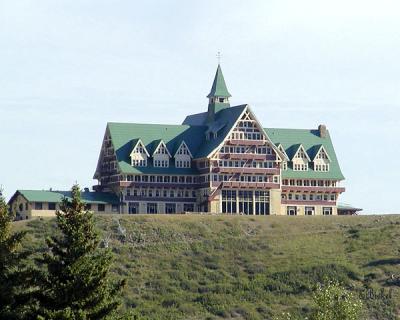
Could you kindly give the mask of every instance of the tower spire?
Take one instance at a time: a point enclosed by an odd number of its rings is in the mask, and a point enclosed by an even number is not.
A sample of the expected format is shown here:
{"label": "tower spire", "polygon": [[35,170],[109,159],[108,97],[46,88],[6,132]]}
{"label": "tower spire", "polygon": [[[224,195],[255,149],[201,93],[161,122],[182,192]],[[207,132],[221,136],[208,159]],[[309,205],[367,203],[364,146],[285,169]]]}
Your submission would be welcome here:
{"label": "tower spire", "polygon": [[[208,111],[208,121],[214,121],[215,115],[218,111],[222,110],[222,109],[230,107],[229,101],[229,97],[231,97],[231,95],[228,91],[221,68],[220,63],[218,65],[213,82],[210,92],[206,97],[209,98]],[[216,56],[220,59],[220,53]]]}
{"label": "tower spire", "polygon": [[228,91],[224,78],[220,64],[218,64],[217,70],[214,79],[210,92],[207,96],[208,98],[217,97],[223,98],[227,98],[231,97],[230,93]]}

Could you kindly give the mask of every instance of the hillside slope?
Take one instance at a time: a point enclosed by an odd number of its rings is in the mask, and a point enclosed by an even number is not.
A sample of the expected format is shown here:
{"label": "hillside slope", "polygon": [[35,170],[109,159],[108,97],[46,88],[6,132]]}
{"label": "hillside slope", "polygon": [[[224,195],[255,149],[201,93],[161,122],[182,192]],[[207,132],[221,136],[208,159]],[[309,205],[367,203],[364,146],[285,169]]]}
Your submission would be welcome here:
{"label": "hillside slope", "polygon": [[[148,215],[129,216],[115,215],[103,215],[96,219],[99,228],[115,254],[115,273],[128,279],[128,286],[124,293],[124,308],[132,308],[144,319],[270,319],[286,310],[305,317],[312,308],[311,294],[315,284],[330,278],[338,279],[342,284],[363,296],[365,314],[364,319],[396,319],[400,306],[400,216],[316,217],[268,217]],[[55,219],[41,219],[14,223],[16,229],[29,229],[29,236],[25,242],[27,247],[43,250],[45,236],[54,232]],[[125,237],[118,226],[118,220],[125,232]]]}

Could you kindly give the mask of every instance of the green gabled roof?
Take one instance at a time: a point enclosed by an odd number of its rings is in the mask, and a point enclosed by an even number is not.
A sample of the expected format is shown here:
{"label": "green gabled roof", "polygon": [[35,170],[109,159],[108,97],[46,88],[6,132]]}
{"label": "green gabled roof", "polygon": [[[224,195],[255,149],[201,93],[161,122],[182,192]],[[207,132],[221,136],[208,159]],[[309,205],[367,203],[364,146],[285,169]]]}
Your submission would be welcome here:
{"label": "green gabled roof", "polygon": [[134,167],[130,165],[130,154],[132,150],[132,145],[131,141],[135,139],[140,139],[148,150],[153,152],[153,148],[161,139],[165,144],[172,155],[184,140],[193,156],[195,154],[205,137],[204,133],[208,127],[204,126],[173,125],[159,124],[146,124],[124,123],[108,123],[108,127],[119,165],[122,172],[128,174],[144,173],[163,174],[190,174],[196,173],[195,168],[176,168],[173,164],[168,168],[153,167],[149,162],[147,167]]}
{"label": "green gabled roof", "polygon": [[340,210],[349,210],[362,211],[362,209],[357,207],[355,207],[350,204],[338,202],[337,209]]}
{"label": "green gabled roof", "polygon": [[[67,191],[33,190],[17,190],[16,194],[12,197],[13,199],[15,195],[20,194],[24,197],[30,202],[53,202],[57,203],[61,202],[64,197],[70,200],[72,199],[72,195],[71,191]],[[84,191],[86,192],[81,192],[81,198],[84,203],[97,204],[119,204],[119,199],[115,194],[102,192],[88,192]]]}
{"label": "green gabled roof", "polygon": [[304,147],[307,153],[311,159],[322,144],[331,158],[330,169],[328,172],[324,172],[314,171],[311,166],[308,171],[294,171],[289,164],[288,169],[282,171],[282,178],[299,178],[330,179],[334,179],[343,180],[344,178],[340,168],[332,142],[328,131],[325,138],[320,138],[318,130],[300,129],[288,129],[266,128],[265,130],[272,141],[276,145],[280,143],[291,160],[293,154],[298,148],[300,144]]}
{"label": "green gabled roof", "polygon": [[248,105],[240,105],[232,107],[223,109],[216,113],[214,123],[218,123],[221,128],[217,133],[217,137],[209,140],[206,140],[204,135],[204,140],[202,144],[196,153],[195,158],[201,158],[206,157],[216,148],[222,143],[233,126]]}
{"label": "green gabled roof", "polygon": [[208,98],[213,97],[224,97],[226,98],[231,97],[230,93],[228,92],[226,84],[223,75],[220,65],[218,64],[217,70],[214,79],[210,93],[207,96]]}

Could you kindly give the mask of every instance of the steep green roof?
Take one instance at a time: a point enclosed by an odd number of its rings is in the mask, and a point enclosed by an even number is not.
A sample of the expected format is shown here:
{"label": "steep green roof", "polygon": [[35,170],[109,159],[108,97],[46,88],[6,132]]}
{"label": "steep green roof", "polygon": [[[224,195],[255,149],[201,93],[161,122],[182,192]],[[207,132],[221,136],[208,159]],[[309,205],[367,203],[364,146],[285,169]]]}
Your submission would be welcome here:
{"label": "steep green roof", "polygon": [[240,105],[232,107],[223,109],[216,113],[215,117],[215,121],[207,128],[212,130],[215,124],[215,128],[221,128],[217,133],[217,137],[209,140],[204,140],[197,152],[195,158],[201,158],[206,157],[216,148],[223,142],[229,132],[244,110],[247,105]]}
{"label": "steep green roof", "polygon": [[301,143],[312,160],[317,149],[318,150],[322,144],[331,158],[330,169],[328,172],[324,172],[314,171],[311,166],[308,171],[294,171],[292,167],[288,164],[288,169],[282,171],[282,178],[303,178],[326,179],[334,179],[343,180],[344,178],[340,168],[332,142],[328,131],[325,138],[320,138],[318,130],[300,129],[288,129],[264,128],[273,143],[282,145],[290,159],[292,158],[293,154],[298,148]]}
{"label": "steep green roof", "polygon": [[170,153],[174,154],[184,140],[193,155],[194,155],[202,143],[205,137],[204,133],[208,127],[204,126],[175,125],[157,124],[146,124],[124,123],[108,123],[108,128],[116,154],[119,166],[122,172],[126,174],[148,173],[159,174],[194,174],[197,170],[190,168],[177,168],[171,163],[169,168],[153,167],[151,162],[145,167],[133,167],[130,163],[130,154],[132,150],[132,141],[139,138],[151,155],[156,145],[162,140],[166,145]]}
{"label": "steep green roof", "polygon": [[231,97],[230,93],[228,92],[226,84],[223,75],[220,65],[218,64],[217,70],[214,79],[210,93],[207,96],[208,98],[213,97],[227,97],[225,98]]}
{"label": "steep green roof", "polygon": [[[194,158],[205,158],[222,143],[233,126],[248,105],[241,105],[223,109],[216,113],[214,121],[206,126],[204,114],[198,114],[187,117],[183,125],[150,124],[120,123],[108,123],[108,128],[116,154],[119,167],[122,173],[129,174],[198,174],[196,168],[176,168],[171,158],[169,168],[153,167],[151,159],[146,167],[135,167],[130,164],[130,155],[134,143],[140,139],[151,154],[161,140],[165,143],[169,151],[173,155],[184,140]],[[301,144],[312,160],[317,152],[323,145],[331,160],[329,172],[314,171],[311,165],[308,171],[294,171],[289,161],[288,169],[282,172],[282,178],[300,178],[333,179],[344,180],[328,131],[325,138],[320,138],[318,130],[298,129],[285,129],[265,128],[266,133],[275,145],[281,144],[287,155],[291,158]],[[211,133],[212,137],[208,139],[205,137]]]}
{"label": "steep green roof", "polygon": [[[13,199],[15,195],[20,194],[26,198],[30,202],[53,202],[57,203],[61,202],[64,197],[68,198],[71,201],[72,197],[71,191],[52,191],[46,190],[17,190],[16,194],[12,197]],[[119,199],[115,194],[102,192],[81,192],[81,198],[84,203],[97,204],[119,204]]]}

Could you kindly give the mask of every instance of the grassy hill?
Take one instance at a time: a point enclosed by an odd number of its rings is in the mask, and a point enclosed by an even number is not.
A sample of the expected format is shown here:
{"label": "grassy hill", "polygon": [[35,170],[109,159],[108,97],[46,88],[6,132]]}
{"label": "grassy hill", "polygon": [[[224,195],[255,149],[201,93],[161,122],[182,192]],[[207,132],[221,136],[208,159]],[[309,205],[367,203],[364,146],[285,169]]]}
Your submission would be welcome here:
{"label": "grassy hill", "polygon": [[[316,283],[333,278],[363,297],[365,315],[362,319],[398,319],[400,304],[400,216],[312,217],[269,217],[148,215],[129,216],[121,215],[97,216],[97,225],[115,254],[115,273],[128,279],[128,286],[124,293],[124,308],[133,308],[144,319],[270,319],[286,310],[304,318],[312,308],[311,294]],[[29,229],[29,236],[25,242],[27,247],[43,250],[45,237],[54,231],[55,219],[41,219],[14,223],[16,229]],[[119,230],[118,220],[127,233],[124,237]]]}

